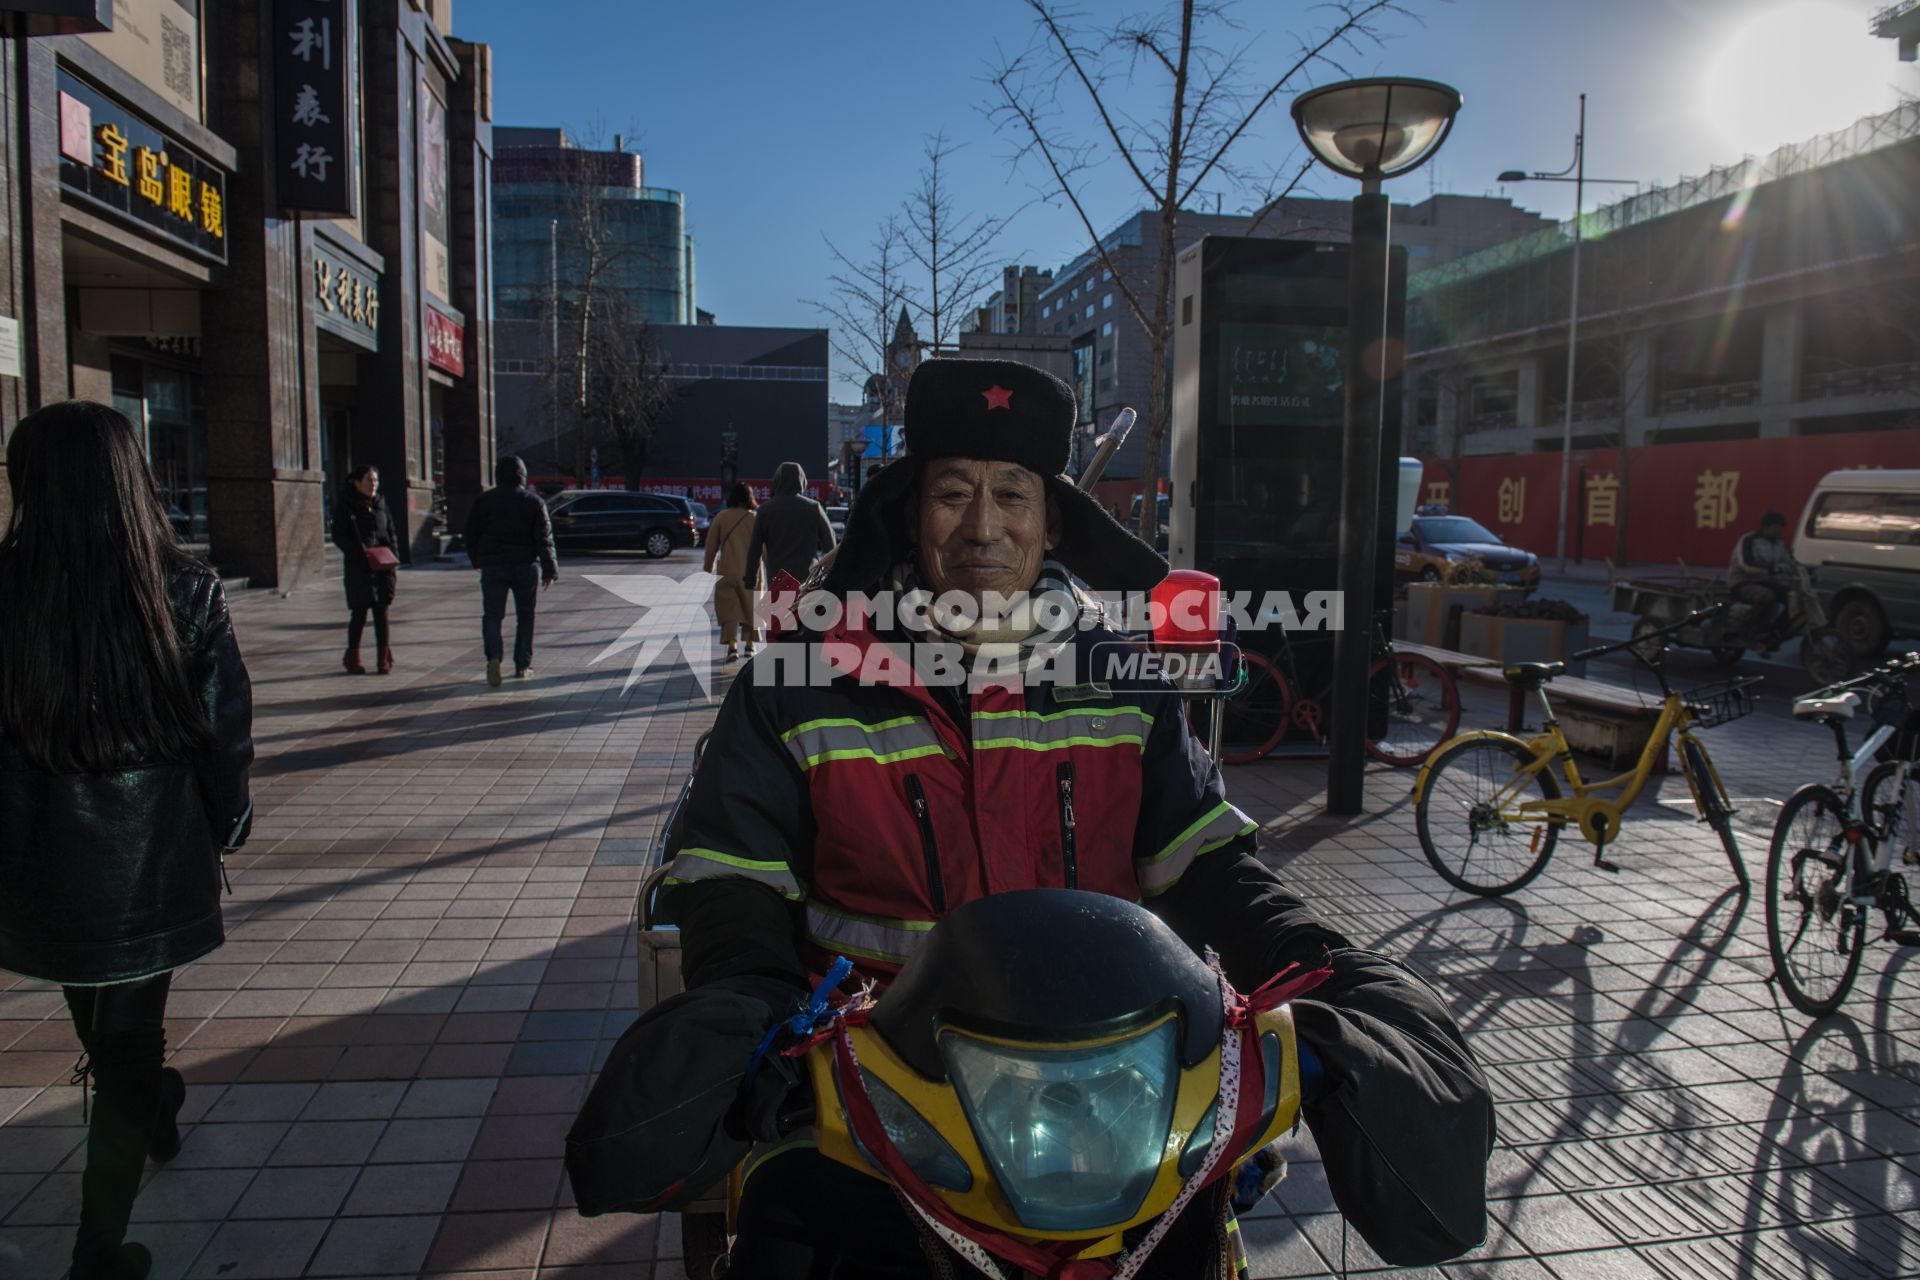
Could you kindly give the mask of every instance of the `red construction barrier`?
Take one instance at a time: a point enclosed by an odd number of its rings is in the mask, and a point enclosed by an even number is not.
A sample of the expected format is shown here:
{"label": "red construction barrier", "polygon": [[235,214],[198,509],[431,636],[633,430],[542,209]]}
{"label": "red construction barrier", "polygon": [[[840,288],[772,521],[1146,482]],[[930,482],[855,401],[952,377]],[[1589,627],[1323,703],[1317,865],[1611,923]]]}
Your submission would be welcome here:
{"label": "red construction barrier", "polygon": [[[1739,537],[1753,529],[1764,510],[1778,510],[1795,526],[1818,480],[1835,469],[1920,468],[1920,432],[1894,431],[1650,445],[1628,451],[1623,482],[1621,452],[1615,448],[1576,452],[1569,486],[1578,523],[1569,529],[1569,557],[1580,551],[1587,561],[1615,557],[1618,529],[1627,528],[1624,562],[1669,563],[1679,560],[1700,568],[1725,566]],[[1534,453],[1423,460],[1421,504],[1440,504],[1479,521],[1509,543],[1548,558],[1554,554],[1559,517],[1560,454]]]}
{"label": "red construction barrier", "polygon": [[[685,497],[714,507],[725,503],[726,492],[719,478],[645,477],[637,491]],[[595,487],[607,491],[625,491],[625,478],[603,474],[598,486],[573,485],[566,476],[531,476],[528,483],[536,489],[575,488]],[[824,503],[831,502],[835,487],[828,481],[810,479],[805,486],[806,495]],[[742,479],[753,491],[757,501],[764,501],[772,496],[770,479]]]}

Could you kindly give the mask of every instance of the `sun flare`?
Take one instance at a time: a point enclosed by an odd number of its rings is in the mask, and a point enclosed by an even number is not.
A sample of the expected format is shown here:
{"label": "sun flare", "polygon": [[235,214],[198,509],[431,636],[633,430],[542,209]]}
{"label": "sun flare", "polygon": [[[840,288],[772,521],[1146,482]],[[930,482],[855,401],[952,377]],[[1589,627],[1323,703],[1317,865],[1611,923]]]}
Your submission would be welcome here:
{"label": "sun flare", "polygon": [[1700,87],[1699,108],[1719,140],[1739,154],[1761,154],[1846,125],[1858,118],[1891,107],[1898,98],[1892,86],[1902,71],[1891,44],[1869,33],[1866,8],[1827,0],[1796,0],[1768,8],[1743,21],[1711,54]]}

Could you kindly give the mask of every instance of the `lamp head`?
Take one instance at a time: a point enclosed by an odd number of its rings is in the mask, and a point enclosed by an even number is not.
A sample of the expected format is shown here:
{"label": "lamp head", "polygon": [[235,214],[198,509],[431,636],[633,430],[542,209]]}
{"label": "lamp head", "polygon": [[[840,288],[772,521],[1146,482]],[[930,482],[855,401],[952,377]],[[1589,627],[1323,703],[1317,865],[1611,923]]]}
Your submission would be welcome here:
{"label": "lamp head", "polygon": [[1496,180],[1501,184],[1522,182],[1528,179],[1528,173],[1518,170],[1503,171]]}
{"label": "lamp head", "polygon": [[1316,158],[1334,171],[1369,183],[1407,173],[1431,157],[1442,143],[1463,101],[1460,93],[1449,86],[1431,81],[1401,78],[1368,78],[1317,87],[1295,98],[1291,111],[1306,145]]}

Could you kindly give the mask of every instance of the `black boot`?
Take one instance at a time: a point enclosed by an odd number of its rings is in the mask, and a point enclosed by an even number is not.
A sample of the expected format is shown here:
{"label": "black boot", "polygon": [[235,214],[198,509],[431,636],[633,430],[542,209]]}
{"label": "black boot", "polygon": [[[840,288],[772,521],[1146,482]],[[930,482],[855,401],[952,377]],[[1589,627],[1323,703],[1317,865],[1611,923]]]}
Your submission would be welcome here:
{"label": "black boot", "polygon": [[155,1163],[164,1164],[176,1156],[180,1148],[178,1115],[185,1101],[186,1085],[180,1070],[172,1067],[162,1067],[160,1083],[160,1104],[147,1154]]}
{"label": "black boot", "polygon": [[95,1096],[88,1128],[80,1221],[73,1252],[73,1280],[138,1280],[148,1274],[152,1259],[144,1246],[124,1242],[130,1215],[150,1146],[154,1144],[166,1086],[159,1066],[164,1041],[156,1034],[135,1032],[95,1033],[89,1043]]}
{"label": "black boot", "polygon": [[69,1274],[71,1280],[143,1280],[150,1272],[152,1261],[150,1252],[146,1246],[136,1243],[122,1243],[118,1249],[103,1255],[96,1255],[83,1262],[77,1257]]}

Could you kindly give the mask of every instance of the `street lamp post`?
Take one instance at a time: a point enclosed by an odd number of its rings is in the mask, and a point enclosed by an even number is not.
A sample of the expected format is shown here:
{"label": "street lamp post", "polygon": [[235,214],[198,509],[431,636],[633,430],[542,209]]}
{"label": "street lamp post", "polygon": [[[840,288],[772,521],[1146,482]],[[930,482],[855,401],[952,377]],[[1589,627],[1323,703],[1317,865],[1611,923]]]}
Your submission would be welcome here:
{"label": "street lamp post", "polygon": [[1362,183],[1352,212],[1339,578],[1343,622],[1335,638],[1334,667],[1329,703],[1329,812],[1345,816],[1361,812],[1364,796],[1365,741],[1371,712],[1368,677],[1374,630],[1384,389],[1389,373],[1386,337],[1389,294],[1390,201],[1380,190],[1381,181],[1410,172],[1432,156],[1448,134],[1463,100],[1457,90],[1431,81],[1373,77],[1319,87],[1295,98],[1291,111],[1309,152],[1332,170]]}
{"label": "street lamp post", "polygon": [[1571,510],[1570,489],[1573,417],[1579,311],[1580,265],[1583,236],[1583,193],[1586,182],[1639,186],[1638,180],[1586,179],[1584,175],[1584,127],[1586,94],[1579,95],[1579,112],[1573,163],[1565,170],[1554,173],[1533,173],[1517,170],[1504,171],[1497,180],[1503,183],[1527,181],[1572,181],[1576,186],[1571,271],[1570,303],[1560,476],[1559,516],[1556,543],[1558,570],[1564,572],[1568,565],[1567,549]]}

